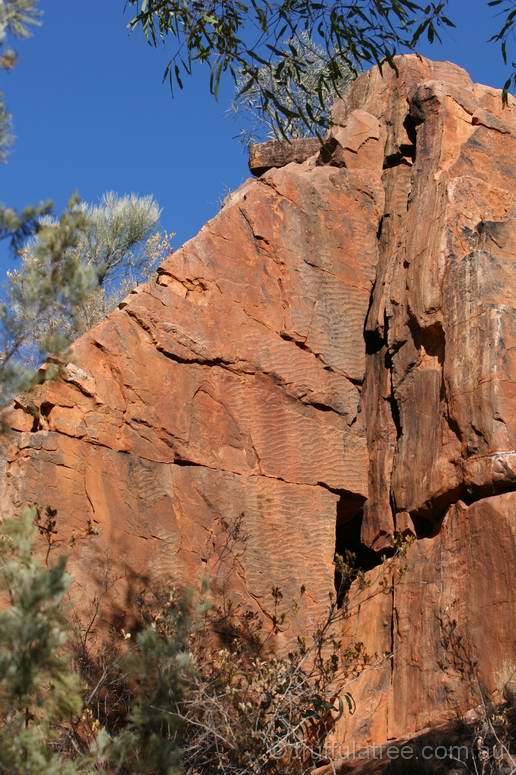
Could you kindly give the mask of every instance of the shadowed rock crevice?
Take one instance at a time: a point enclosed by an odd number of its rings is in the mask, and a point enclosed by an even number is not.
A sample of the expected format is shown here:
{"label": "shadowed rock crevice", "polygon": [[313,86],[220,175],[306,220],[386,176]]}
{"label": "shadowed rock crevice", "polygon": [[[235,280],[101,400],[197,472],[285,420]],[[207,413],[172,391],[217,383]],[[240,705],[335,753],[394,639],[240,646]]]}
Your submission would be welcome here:
{"label": "shadowed rock crevice", "polygon": [[[385,363],[385,367],[390,377],[390,387],[388,400],[392,419],[396,432],[396,439],[399,440],[402,436],[403,432],[401,420],[401,416],[399,404],[396,395],[396,389],[394,384],[393,367],[393,356],[389,349],[386,346],[384,359]],[[388,333],[388,325],[386,321],[386,330]]]}
{"label": "shadowed rock crevice", "polygon": [[419,352],[421,360],[426,356],[436,358],[442,370],[445,359],[445,334],[440,320],[427,327],[420,327],[414,317],[410,314],[408,322],[409,329],[415,346]]}
{"label": "shadowed rock crevice", "polygon": [[385,347],[385,338],[376,330],[372,331],[365,331],[364,333],[365,349],[366,355],[373,355],[381,350]]}
{"label": "shadowed rock crevice", "polygon": [[417,539],[434,538],[438,535],[442,527],[443,522],[451,506],[464,499],[465,495],[465,489],[462,484],[454,490],[452,490],[444,493],[423,506],[415,512],[411,512],[410,516],[415,527]]}
{"label": "shadowed rock crevice", "polygon": [[52,410],[53,410],[55,405],[48,401],[44,401],[38,406],[40,407],[33,406],[34,418],[31,430],[33,433],[48,428],[48,419]]}
{"label": "shadowed rock crevice", "polygon": [[[335,545],[335,555],[340,557],[349,565],[353,575],[362,574],[381,564],[383,560],[381,555],[371,549],[362,542],[361,533],[364,515],[363,508],[365,499],[349,494],[343,494],[337,504],[337,511]],[[341,574],[336,566],[335,575],[335,589],[338,596],[337,603],[341,605],[349,590],[351,579],[344,582]]]}
{"label": "shadowed rock crevice", "polygon": [[407,114],[404,120],[403,124],[406,134],[406,138],[408,142],[400,142],[398,146],[398,150],[394,153],[387,155],[384,160],[383,167],[384,170],[401,165],[410,167],[416,162],[417,142],[417,134],[416,127],[421,122],[416,120],[412,115]]}

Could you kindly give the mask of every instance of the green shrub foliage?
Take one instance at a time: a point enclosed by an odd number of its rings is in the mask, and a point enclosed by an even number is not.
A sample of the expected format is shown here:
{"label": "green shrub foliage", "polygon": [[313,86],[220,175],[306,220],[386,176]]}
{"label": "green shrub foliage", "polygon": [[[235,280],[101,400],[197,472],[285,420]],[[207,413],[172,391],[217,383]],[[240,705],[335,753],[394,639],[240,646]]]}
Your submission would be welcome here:
{"label": "green shrub foliage", "polygon": [[82,703],[80,681],[71,666],[70,656],[66,651],[68,631],[63,608],[64,596],[69,583],[64,556],[48,567],[39,564],[33,554],[33,543],[37,532],[34,526],[35,509],[27,509],[20,518],[3,521],[1,532],[0,580],[2,596],[8,598],[8,605],[0,613],[0,711],[2,723],[0,729],[0,772],[45,775],[76,772],[75,764],[64,760],[51,750],[53,742],[62,735],[68,721],[79,714]]}

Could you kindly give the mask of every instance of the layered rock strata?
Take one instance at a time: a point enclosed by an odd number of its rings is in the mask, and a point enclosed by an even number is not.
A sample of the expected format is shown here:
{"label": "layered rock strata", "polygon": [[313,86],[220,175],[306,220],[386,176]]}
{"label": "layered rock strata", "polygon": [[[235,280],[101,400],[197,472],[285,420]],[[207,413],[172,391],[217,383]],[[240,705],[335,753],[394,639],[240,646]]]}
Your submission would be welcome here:
{"label": "layered rock strata", "polygon": [[[516,671],[516,513],[516,328],[514,196],[516,107],[503,108],[499,91],[474,84],[459,67],[409,56],[397,59],[397,71],[375,69],[360,77],[333,110],[333,126],[323,147],[300,150],[294,161],[243,184],[199,234],[163,263],[154,281],[135,290],[113,314],[77,342],[64,378],[18,400],[10,416],[13,432],[5,449],[4,496],[17,508],[31,501],[58,509],[59,542],[70,549],[75,598],[85,614],[101,590],[105,621],[123,623],[141,589],[172,580],[189,584],[208,574],[216,591],[267,612],[273,586],[281,588],[285,606],[296,600],[293,628],[307,633],[323,615],[334,586],[333,554],[354,550],[369,582],[344,630],[349,642],[362,641],[367,652],[378,657],[352,686],[358,712],[340,722],[335,744],[353,741],[354,748],[412,735],[468,711],[479,699],[464,673],[464,660],[475,663],[475,677],[496,699]],[[392,550],[399,533],[415,539],[386,594],[379,589],[392,569],[381,557]]]}

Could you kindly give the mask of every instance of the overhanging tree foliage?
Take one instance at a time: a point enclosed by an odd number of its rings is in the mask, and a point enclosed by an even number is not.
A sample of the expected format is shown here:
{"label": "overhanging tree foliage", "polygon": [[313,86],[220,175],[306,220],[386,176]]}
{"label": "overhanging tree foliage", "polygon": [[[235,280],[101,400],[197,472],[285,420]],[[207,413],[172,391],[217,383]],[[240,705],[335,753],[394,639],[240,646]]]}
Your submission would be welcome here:
{"label": "overhanging tree foliage", "polygon": [[[335,84],[323,85],[318,97],[318,82],[319,76],[327,66],[325,50],[311,39],[306,32],[302,32],[293,40],[287,41],[287,46],[291,43],[301,51],[307,65],[306,70],[302,73],[288,74],[282,70],[278,81],[275,76],[275,67],[263,66],[259,68],[256,81],[250,88],[246,88],[246,78],[243,72],[237,79],[237,93],[232,106],[234,112],[244,111],[250,119],[250,128],[241,132],[241,138],[245,143],[254,142],[266,133],[268,138],[301,138],[310,135],[313,128],[300,118],[296,118],[294,113],[304,109],[319,123],[323,125],[328,122],[330,108],[335,99],[343,94],[356,76],[348,66],[341,66],[341,76]],[[279,116],[271,102],[264,110],[261,104],[261,96],[263,89],[267,89],[281,100],[282,104],[288,108],[290,114]]]}
{"label": "overhanging tree foliage", "polygon": [[[328,2],[313,0],[161,0],[126,0],[136,10],[129,27],[140,27],[149,43],[155,46],[171,37],[175,44],[175,51],[166,68],[164,78],[182,88],[184,74],[190,74],[195,62],[208,64],[210,71],[210,91],[217,96],[221,76],[228,72],[238,84],[242,75],[245,81],[241,91],[255,89],[259,94],[260,110],[276,114],[277,127],[281,130],[282,118],[301,120],[318,133],[326,124],[325,116],[314,113],[310,99],[312,95],[303,83],[310,66],[306,56],[306,47],[298,44],[303,33],[323,47],[327,59],[318,75],[315,90],[323,107],[323,91],[335,90],[346,69],[350,68],[356,73],[366,66],[387,63],[394,66],[393,56],[401,51],[416,50],[418,42],[425,36],[431,43],[439,39],[442,27],[455,27],[454,22],[446,14],[447,0],[437,0],[422,4],[413,0],[335,0]],[[499,33],[491,39],[502,44],[502,54],[507,61],[507,43],[514,28],[516,9],[514,0],[488,0],[489,6],[499,6],[504,20]],[[293,108],[289,84],[293,81],[307,95],[304,104],[299,100]],[[270,69],[279,90],[272,91],[263,76],[263,67]],[[516,77],[514,70],[504,86],[504,100]]]}
{"label": "overhanging tree foliage", "polygon": [[[488,5],[492,7],[497,7],[503,20],[499,31],[490,38],[490,42],[499,43],[503,60],[506,65],[509,63],[508,43],[515,38],[516,30],[516,0],[489,0]],[[511,65],[512,70],[503,87],[503,94],[504,102],[506,105],[509,90],[516,87],[516,61],[512,60]]]}
{"label": "overhanging tree foliage", "polygon": [[[37,0],[0,0],[0,69],[9,70],[13,68],[17,59],[16,50],[6,47],[8,36],[20,38],[25,38],[29,36],[31,26],[38,25],[40,13],[37,8]],[[0,92],[0,162],[4,162],[12,141],[10,116],[5,105],[3,93]]]}

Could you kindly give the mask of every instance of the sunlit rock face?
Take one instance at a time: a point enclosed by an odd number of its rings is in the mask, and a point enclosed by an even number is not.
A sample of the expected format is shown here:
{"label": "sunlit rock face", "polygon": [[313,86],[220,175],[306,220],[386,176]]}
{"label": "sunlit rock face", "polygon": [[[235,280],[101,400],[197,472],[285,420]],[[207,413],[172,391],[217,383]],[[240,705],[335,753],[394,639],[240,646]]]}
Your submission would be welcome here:
{"label": "sunlit rock face", "polygon": [[[197,236],[165,260],[154,281],[137,288],[114,313],[78,341],[63,380],[45,384],[15,404],[10,420],[13,431],[5,445],[3,489],[14,509],[33,502],[58,509],[58,545],[69,551],[73,598],[85,617],[101,594],[99,625],[127,623],[141,590],[169,583],[194,584],[208,574],[214,592],[265,612],[272,604],[271,589],[279,586],[293,622],[278,647],[299,631],[308,634],[322,617],[335,587],[333,554],[352,548],[371,582],[358,605],[344,626],[344,641],[362,641],[374,664],[351,686],[358,710],[339,722],[335,740],[359,746],[409,736],[471,709],[478,701],[453,653],[453,637],[460,637],[482,683],[497,698],[516,668],[516,428],[515,105],[503,108],[499,91],[474,84],[459,67],[408,56],[397,59],[398,72],[376,69],[360,77],[333,110],[333,126],[322,149],[309,143],[281,167],[277,150],[253,151],[261,176],[242,185]],[[392,548],[397,532],[416,536],[403,562],[407,569],[387,593],[372,594],[393,569],[381,557]]]}

